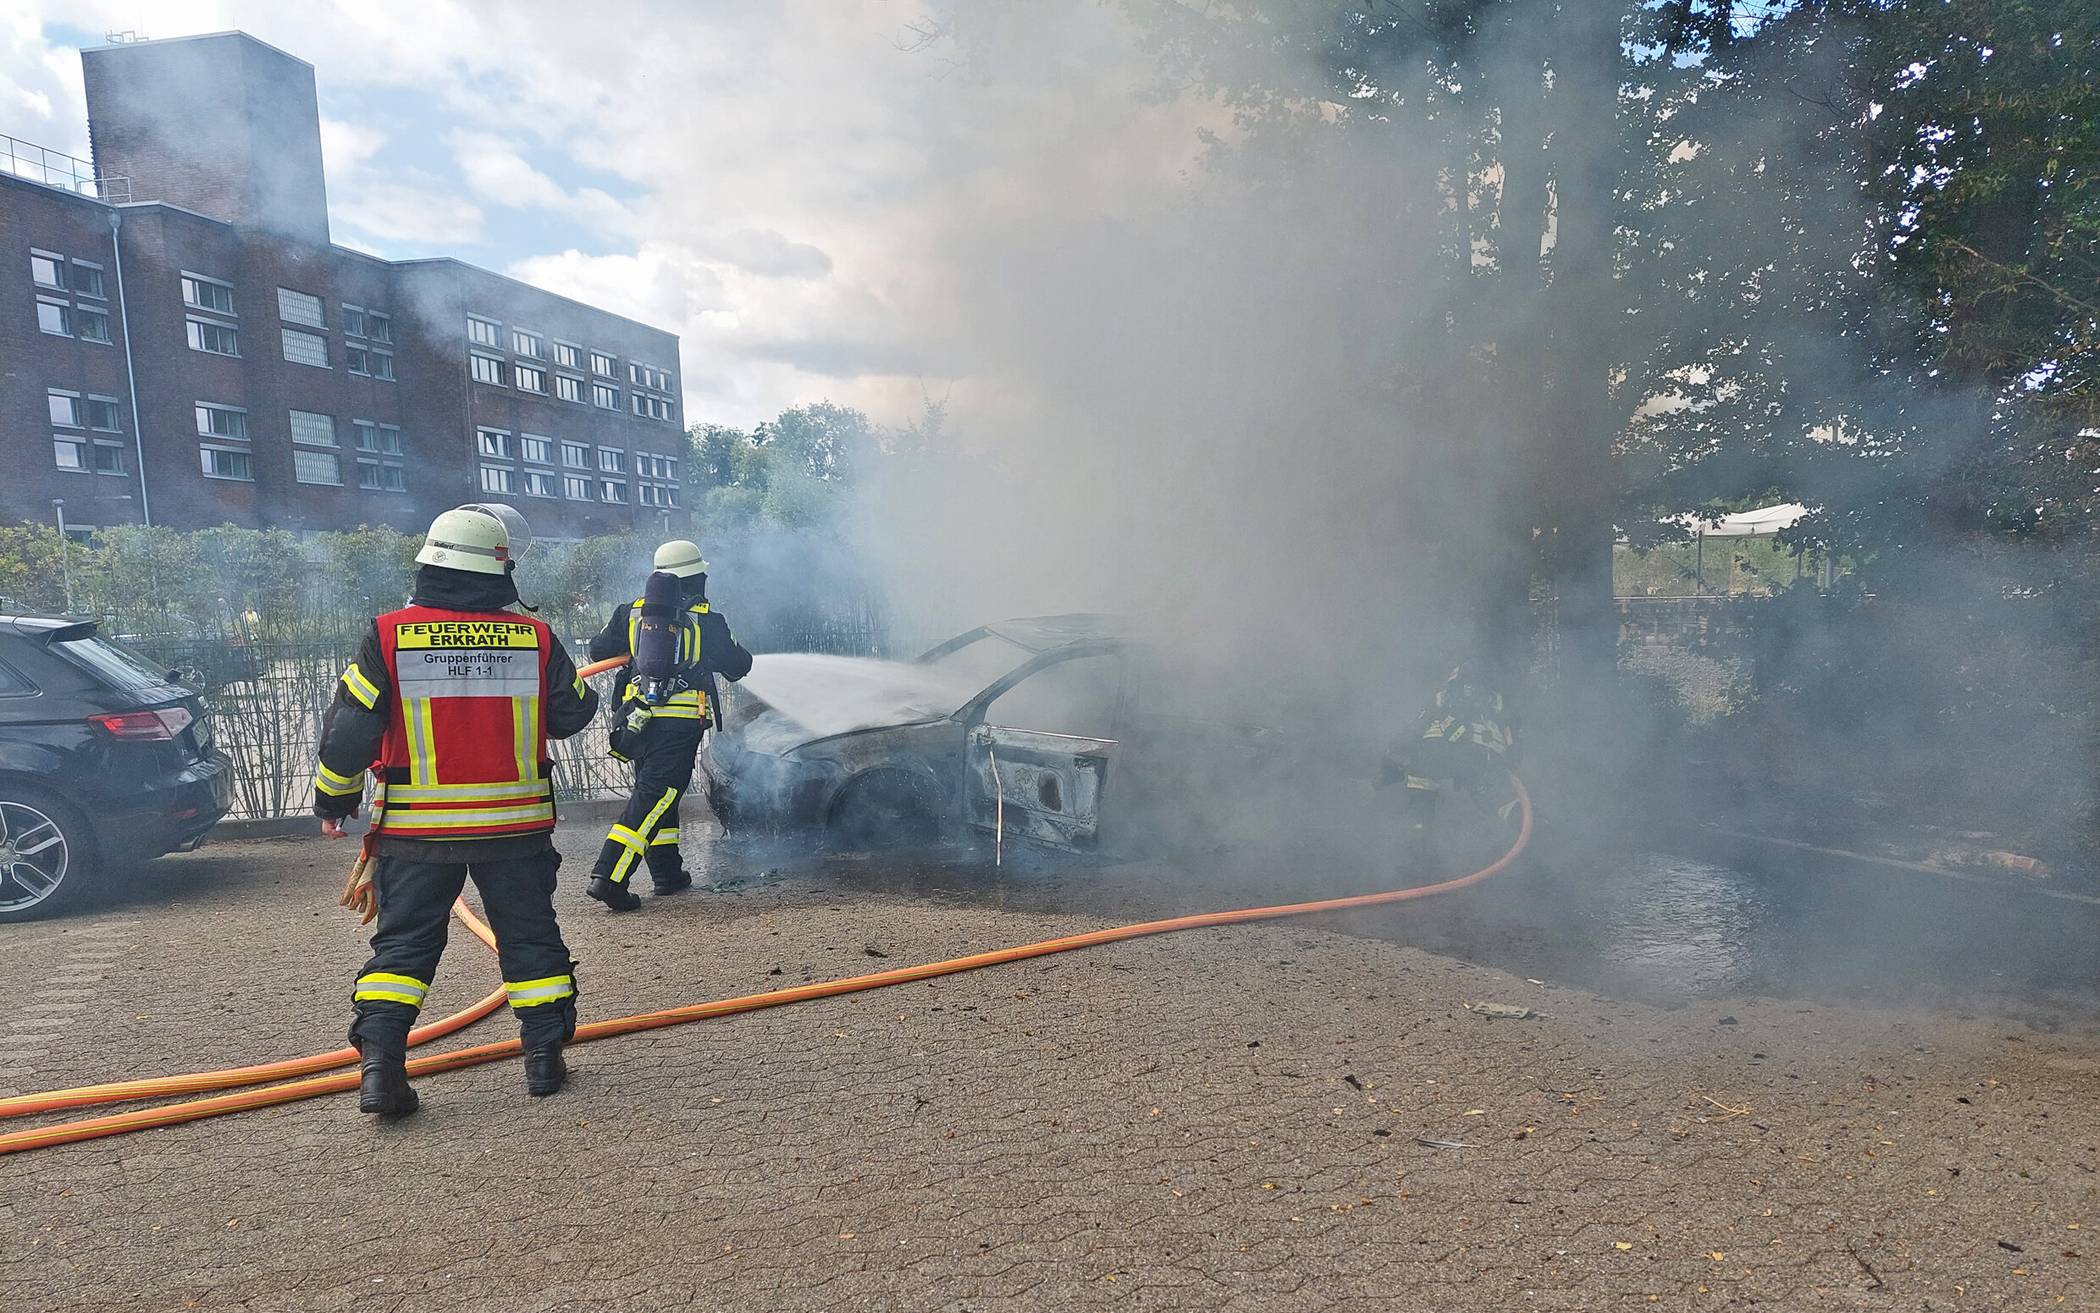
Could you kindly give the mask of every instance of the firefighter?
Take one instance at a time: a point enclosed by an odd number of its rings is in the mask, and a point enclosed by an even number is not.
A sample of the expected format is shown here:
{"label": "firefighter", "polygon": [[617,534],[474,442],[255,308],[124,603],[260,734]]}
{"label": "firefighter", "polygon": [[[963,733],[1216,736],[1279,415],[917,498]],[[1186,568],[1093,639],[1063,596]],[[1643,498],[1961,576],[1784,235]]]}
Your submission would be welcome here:
{"label": "firefighter", "polygon": [[[659,700],[649,697],[632,664],[621,671],[614,704],[614,754],[634,762],[634,785],[630,800],[602,846],[586,894],[614,911],[632,911],[642,904],[628,884],[638,865],[646,863],[655,895],[676,894],[693,886],[678,846],[680,801],[691,782],[699,748],[717,701],[717,676],[738,681],[752,668],[752,656],[736,642],[723,615],[712,610],[706,596],[707,564],[694,541],[673,539],[654,552],[654,571],[676,581],[675,605],[682,630],[674,692]],[[589,644],[593,662],[634,653],[647,597],[616,607],[603,630]]]}
{"label": "firefighter", "polygon": [[1406,731],[1387,751],[1380,784],[1404,783],[1405,863],[1423,872],[1437,864],[1436,819],[1440,795],[1462,789],[1506,822],[1517,804],[1509,779],[1516,752],[1515,728],[1502,690],[1503,682],[1492,663],[1476,657],[1461,662]]}
{"label": "firefighter", "polygon": [[357,815],[368,768],[376,774],[368,885],[355,878],[343,901],[379,919],[371,957],[354,984],[351,1041],[361,1054],[360,1110],[391,1117],[413,1112],[420,1103],[405,1070],[406,1044],[446,944],[450,907],[471,877],[496,936],[508,999],[522,1030],[527,1091],[535,1097],[557,1093],[567,1074],[562,1048],[574,1036],[577,989],[573,963],[558,928],[552,900],[560,858],[551,839],[556,817],[547,740],[570,737],[589,724],[598,702],[545,622],[508,609],[518,603],[506,523],[483,508],[462,507],[437,516],[418,555],[412,598],[405,608],[378,616],[342,677],[324,721],[314,805],[327,835],[343,838],[342,820]]}

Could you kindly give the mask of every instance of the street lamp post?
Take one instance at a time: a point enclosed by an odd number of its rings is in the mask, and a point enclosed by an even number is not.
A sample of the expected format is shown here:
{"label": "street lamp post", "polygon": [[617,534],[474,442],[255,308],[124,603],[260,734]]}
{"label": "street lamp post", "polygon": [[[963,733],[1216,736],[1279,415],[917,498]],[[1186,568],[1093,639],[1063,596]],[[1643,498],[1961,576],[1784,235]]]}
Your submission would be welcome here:
{"label": "street lamp post", "polygon": [[59,536],[65,609],[69,615],[74,609],[73,595],[70,580],[70,544],[67,535],[63,508],[64,504],[63,498],[53,498],[52,503],[54,509]]}

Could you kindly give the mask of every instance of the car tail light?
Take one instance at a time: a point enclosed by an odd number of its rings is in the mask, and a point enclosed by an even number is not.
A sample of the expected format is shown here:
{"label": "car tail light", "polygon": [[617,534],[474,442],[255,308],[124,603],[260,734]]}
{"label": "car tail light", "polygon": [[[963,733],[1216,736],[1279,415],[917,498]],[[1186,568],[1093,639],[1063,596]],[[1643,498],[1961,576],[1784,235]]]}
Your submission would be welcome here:
{"label": "car tail light", "polygon": [[193,716],[186,708],[177,707],[92,716],[89,721],[116,738],[131,741],[172,741],[192,723]]}

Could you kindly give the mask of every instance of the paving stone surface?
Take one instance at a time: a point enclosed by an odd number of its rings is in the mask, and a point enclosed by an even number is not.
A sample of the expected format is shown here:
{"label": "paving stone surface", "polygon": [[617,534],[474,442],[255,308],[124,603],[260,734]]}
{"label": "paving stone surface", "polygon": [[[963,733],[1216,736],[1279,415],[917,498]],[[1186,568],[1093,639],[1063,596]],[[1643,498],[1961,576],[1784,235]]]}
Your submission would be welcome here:
{"label": "paving stone surface", "polygon": [[[529,1101],[514,1062],[424,1079],[422,1113],[382,1126],[344,1096],[0,1159],[0,1309],[327,1311],[730,1309],[1584,1310],[1645,1308],[1947,1310],[2100,1308],[2100,1033],[1989,1017],[1731,997],[1664,1009],[1541,984],[1312,921],[1189,933],[606,1041],[574,1050],[568,1091]],[[0,929],[0,982],[17,1028],[0,1030],[0,1094],[303,1054],[340,1044],[362,935],[335,905],[348,845],[274,841],[218,845],[138,872],[79,917]],[[764,859],[726,845],[697,845],[702,878],[743,881],[614,917],[580,896],[597,826],[564,826],[563,912],[591,1019],[929,960],[1201,904],[1158,867],[1030,884],[1024,875],[919,882],[868,862],[825,862],[762,879]],[[466,1005],[498,980],[492,955],[457,929],[428,1016]],[[1527,1020],[1482,1020],[1464,1005],[1489,999],[1537,1009]],[[500,1014],[440,1047],[509,1036]]]}

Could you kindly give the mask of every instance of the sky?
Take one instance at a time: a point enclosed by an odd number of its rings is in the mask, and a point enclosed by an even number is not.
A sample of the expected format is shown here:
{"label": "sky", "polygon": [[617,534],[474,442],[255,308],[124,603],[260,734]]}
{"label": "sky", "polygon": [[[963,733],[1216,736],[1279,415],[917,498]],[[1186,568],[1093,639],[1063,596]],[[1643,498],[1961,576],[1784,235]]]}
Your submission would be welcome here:
{"label": "sky", "polygon": [[78,50],[117,30],[152,39],[242,29],[316,66],[334,240],[392,259],[449,254],[680,333],[687,419],[748,425],[791,405],[831,399],[901,423],[932,398],[963,414],[1001,386],[980,367],[944,257],[943,243],[1045,205],[1087,215],[1184,178],[1196,152],[1199,111],[1147,94],[1148,69],[1113,9],[1073,2],[1004,73],[957,63],[953,42],[922,37],[952,0],[726,0],[597,4],[372,0],[344,5],[263,0],[0,0],[0,133],[86,157],[88,150]]}

